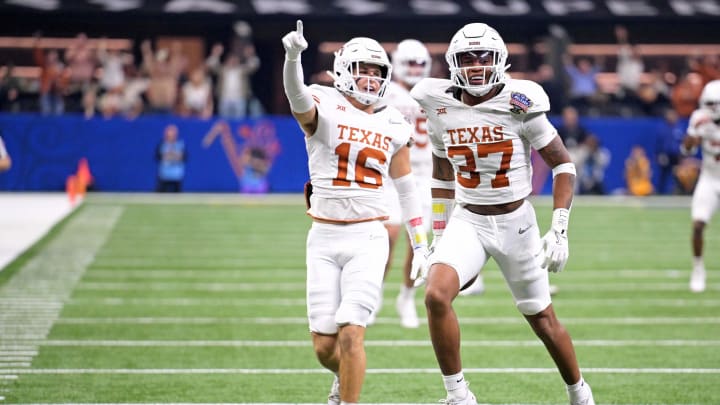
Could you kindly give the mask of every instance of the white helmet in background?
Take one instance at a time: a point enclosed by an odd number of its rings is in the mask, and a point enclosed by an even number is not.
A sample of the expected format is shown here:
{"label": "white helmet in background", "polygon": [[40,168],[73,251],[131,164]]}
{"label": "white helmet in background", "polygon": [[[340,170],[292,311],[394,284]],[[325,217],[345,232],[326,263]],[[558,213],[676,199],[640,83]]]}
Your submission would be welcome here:
{"label": "white helmet in background", "polygon": [[[393,73],[396,79],[410,85],[415,85],[422,79],[430,76],[432,59],[426,47],[420,41],[412,39],[406,39],[397,44],[397,48],[392,55]],[[411,65],[417,65],[423,69],[412,69]]]}
{"label": "white helmet in background", "polygon": [[700,107],[708,112],[713,120],[720,120],[720,80],[714,80],[707,83],[703,89],[699,101]]}
{"label": "white helmet in background", "polygon": [[[351,96],[361,103],[367,105],[374,104],[383,97],[390,80],[392,68],[386,52],[378,42],[372,39],[364,37],[356,37],[345,43],[341,49],[335,52],[333,72],[328,72],[334,78],[334,87],[344,94]],[[359,75],[359,63],[371,64],[379,66],[381,70],[381,77]],[[368,89],[358,89],[358,80],[363,77],[380,83],[379,91],[375,94]]]}
{"label": "white helmet in background", "polygon": [[[455,85],[476,96],[481,96],[489,92],[494,86],[507,80],[505,72],[511,65],[506,65],[508,50],[503,40],[496,30],[483,23],[472,23],[464,26],[452,38],[446,53],[446,60],[450,69],[451,79]],[[460,62],[460,56],[466,53],[473,53],[479,55],[487,54],[487,56],[492,56],[492,65],[484,67],[486,81],[482,84],[472,84],[468,82],[466,71],[470,69],[476,69],[480,67],[472,67],[462,68]]]}

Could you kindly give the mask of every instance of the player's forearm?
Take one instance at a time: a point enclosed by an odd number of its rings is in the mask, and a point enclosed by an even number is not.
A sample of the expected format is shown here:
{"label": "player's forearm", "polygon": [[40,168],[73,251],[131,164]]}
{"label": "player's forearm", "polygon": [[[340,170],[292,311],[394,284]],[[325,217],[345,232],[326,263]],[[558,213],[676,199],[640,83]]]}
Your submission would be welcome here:
{"label": "player's forearm", "polygon": [[561,208],[570,209],[574,195],[575,174],[564,172],[553,176],[553,205],[554,209]]}
{"label": "player's forearm", "polygon": [[403,220],[406,224],[407,229],[413,249],[415,249],[423,246],[427,246],[426,224],[423,223],[422,209],[420,202],[420,195],[415,182],[414,176],[411,172],[403,176],[393,179],[394,184],[398,194]]}
{"label": "player's forearm", "polygon": [[283,83],[285,92],[290,104],[292,111],[300,114],[308,112],[314,107],[312,96],[309,89],[304,83],[302,67],[299,57],[293,61],[286,56],[283,71]]}

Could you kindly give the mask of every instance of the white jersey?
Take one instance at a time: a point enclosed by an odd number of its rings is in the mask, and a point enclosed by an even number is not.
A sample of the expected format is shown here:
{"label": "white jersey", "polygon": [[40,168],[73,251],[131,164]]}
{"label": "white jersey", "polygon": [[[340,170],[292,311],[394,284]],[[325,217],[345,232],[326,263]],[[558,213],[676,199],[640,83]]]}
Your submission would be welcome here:
{"label": "white jersey", "polygon": [[688,130],[689,135],[701,138],[702,154],[702,165],[701,174],[705,176],[711,176],[712,178],[720,181],[720,124],[712,120],[708,112],[702,109],[698,109],[693,112],[690,119]]}
{"label": "white jersey", "polygon": [[483,103],[473,106],[466,105],[455,97],[453,93],[458,90],[449,79],[424,79],[413,88],[411,94],[420,104],[428,116],[428,130],[435,155],[449,158],[456,174],[455,200],[460,204],[492,205],[511,202],[527,197],[532,191],[532,169],[530,161],[530,145],[537,150],[544,147],[558,134],[551,125],[544,126],[544,131],[525,131],[525,124],[529,119],[545,113],[550,107],[547,95],[537,83],[525,80],[508,80],[499,94]]}
{"label": "white jersey", "polygon": [[313,188],[308,214],[314,218],[342,222],[359,222],[387,218],[387,212],[383,197],[383,180],[389,178],[389,165],[394,154],[409,142],[412,130],[399,111],[392,107],[384,107],[372,114],[356,109],[341,93],[332,87],[311,85],[310,89],[318,111],[318,126],[315,133],[305,138],[309,164],[310,177]]}

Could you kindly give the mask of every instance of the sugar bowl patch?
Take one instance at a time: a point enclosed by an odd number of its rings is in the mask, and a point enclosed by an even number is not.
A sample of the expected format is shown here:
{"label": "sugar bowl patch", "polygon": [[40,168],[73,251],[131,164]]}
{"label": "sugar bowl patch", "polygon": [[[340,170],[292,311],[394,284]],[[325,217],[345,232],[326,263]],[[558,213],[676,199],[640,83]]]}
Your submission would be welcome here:
{"label": "sugar bowl patch", "polygon": [[532,107],[533,103],[525,94],[517,92],[511,92],[511,95],[509,103],[510,105],[510,112],[517,114],[523,113],[527,113],[530,107]]}

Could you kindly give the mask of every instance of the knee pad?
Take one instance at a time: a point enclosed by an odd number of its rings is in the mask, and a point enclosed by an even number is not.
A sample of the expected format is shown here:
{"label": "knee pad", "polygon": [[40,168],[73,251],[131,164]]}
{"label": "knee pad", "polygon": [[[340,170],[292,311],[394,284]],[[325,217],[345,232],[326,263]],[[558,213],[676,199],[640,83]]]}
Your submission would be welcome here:
{"label": "knee pad", "polygon": [[354,325],[366,327],[371,313],[373,309],[367,304],[363,304],[356,302],[343,302],[340,306],[334,318],[334,321],[336,325],[336,331],[338,325]]}
{"label": "knee pad", "polygon": [[309,327],[310,331],[322,334],[330,335],[338,333],[338,327],[335,321],[335,316],[332,314],[309,314],[308,317],[309,323]]}
{"label": "knee pad", "polygon": [[539,300],[531,300],[517,301],[516,306],[521,313],[528,316],[534,315],[542,311],[548,307],[551,303],[551,299],[543,300]]}

